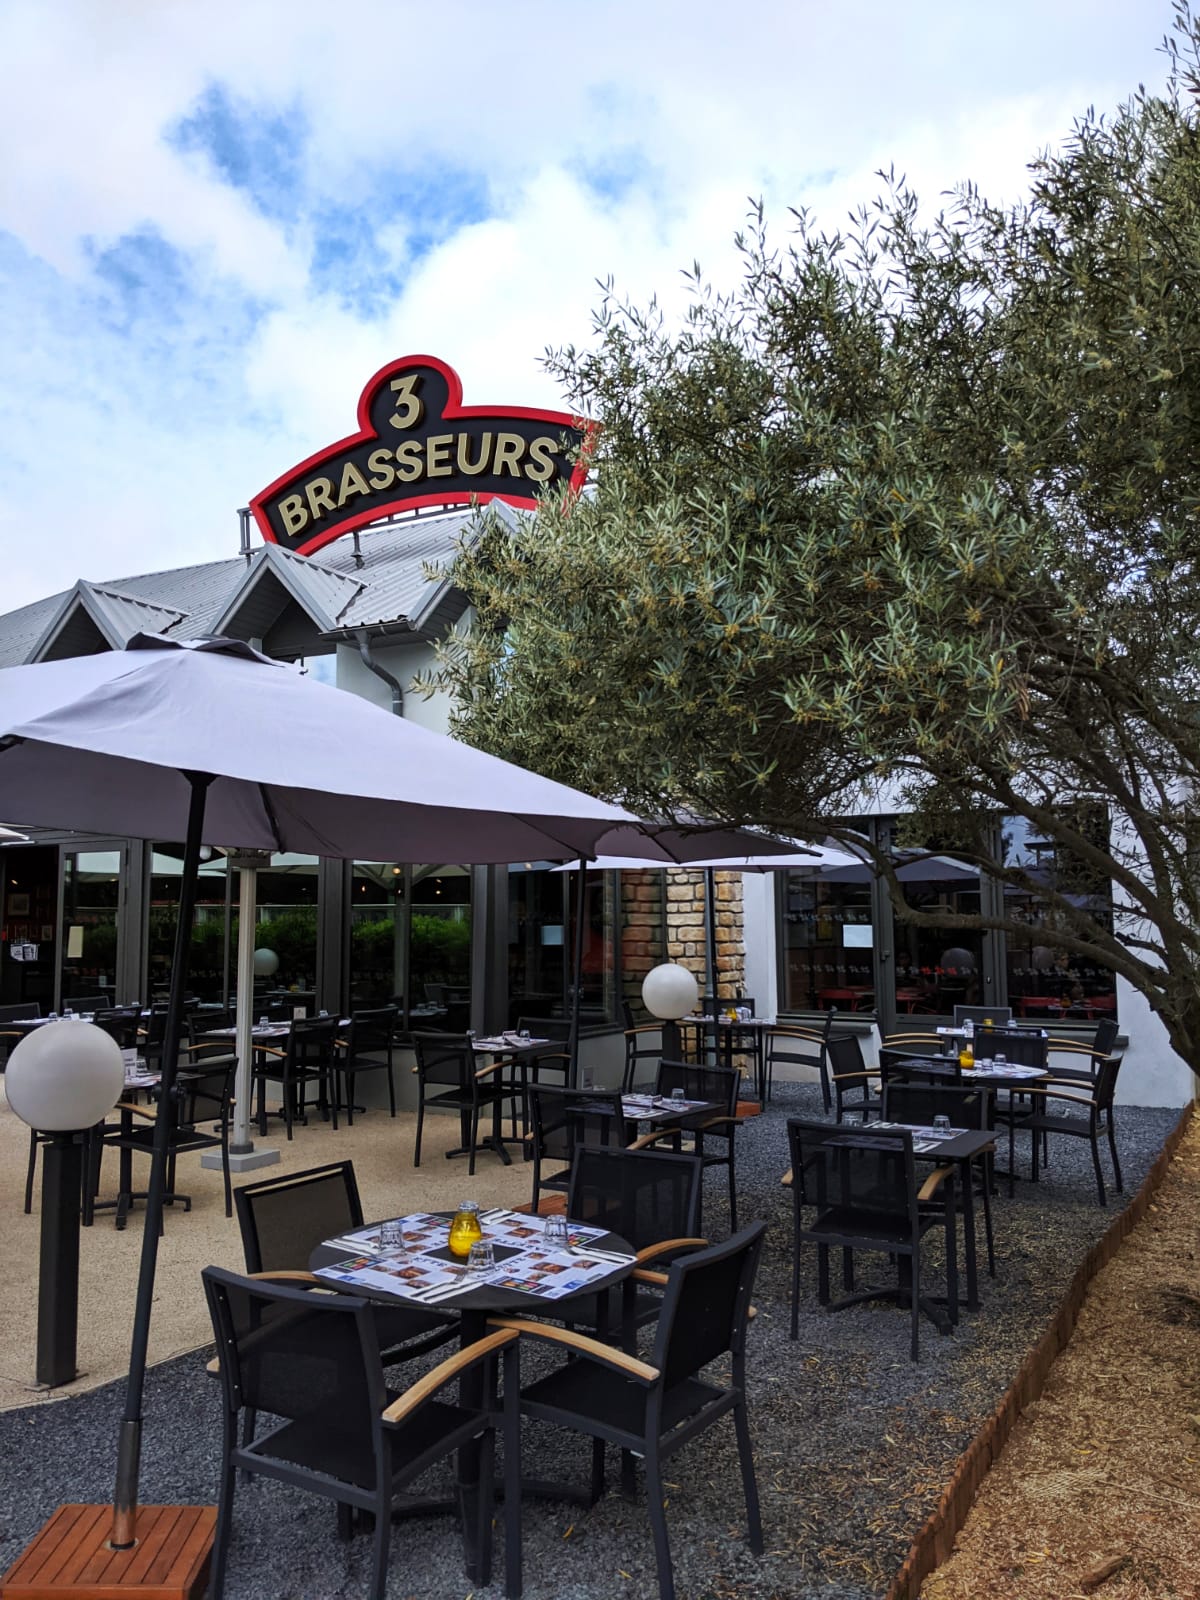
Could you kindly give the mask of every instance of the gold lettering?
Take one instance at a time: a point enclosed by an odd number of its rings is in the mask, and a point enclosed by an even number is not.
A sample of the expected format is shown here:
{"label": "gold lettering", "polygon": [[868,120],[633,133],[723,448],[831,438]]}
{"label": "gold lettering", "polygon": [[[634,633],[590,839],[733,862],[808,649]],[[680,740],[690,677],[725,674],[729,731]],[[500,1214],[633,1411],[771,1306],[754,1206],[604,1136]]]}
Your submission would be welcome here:
{"label": "gold lettering", "polygon": [[424,414],[424,405],[415,395],[414,390],[419,383],[421,374],[415,373],[400,379],[393,380],[389,386],[390,390],[398,396],[397,408],[389,419],[390,425],[399,430],[405,430],[419,424]]}
{"label": "gold lettering", "polygon": [[471,438],[469,434],[461,433],[457,436],[457,450],[456,455],[458,470],[465,475],[478,475],[487,469],[494,437],[490,431],[484,431],[480,437],[480,452],[478,460],[473,464],[469,460],[470,454]]}
{"label": "gold lettering", "polygon": [[526,449],[526,441],[518,434],[503,432],[497,434],[492,470],[494,475],[498,476],[503,474],[506,469],[512,477],[521,477],[519,462]]}
{"label": "gold lettering", "polygon": [[421,477],[423,472],[423,456],[424,448],[420,440],[408,440],[395,449],[396,470],[395,475],[400,482],[411,482]]}
{"label": "gold lettering", "polygon": [[372,452],[368,458],[368,465],[373,475],[369,480],[371,487],[377,490],[384,490],[391,487],[395,479],[395,473],[391,464],[391,451],[385,448],[381,448]]}
{"label": "gold lettering", "polygon": [[452,476],[454,468],[450,458],[450,454],[455,438],[451,433],[429,437],[426,442],[426,472],[428,477]]}
{"label": "gold lettering", "polygon": [[305,487],[305,493],[313,520],[317,520],[323,512],[331,512],[335,509],[332,496],[333,488],[330,478],[318,477],[310,481]]}
{"label": "gold lettering", "polygon": [[299,494],[285,496],[279,503],[278,511],[286,532],[289,536],[293,536],[303,529],[309,520],[309,515]]}
{"label": "gold lettering", "polygon": [[369,486],[364,476],[352,461],[348,461],[343,469],[337,504],[340,509],[351,496],[369,493]]}
{"label": "gold lettering", "polygon": [[553,436],[539,436],[529,443],[529,457],[524,469],[524,475],[533,482],[546,482],[552,478],[556,469],[556,464],[552,457],[560,453],[560,445]]}

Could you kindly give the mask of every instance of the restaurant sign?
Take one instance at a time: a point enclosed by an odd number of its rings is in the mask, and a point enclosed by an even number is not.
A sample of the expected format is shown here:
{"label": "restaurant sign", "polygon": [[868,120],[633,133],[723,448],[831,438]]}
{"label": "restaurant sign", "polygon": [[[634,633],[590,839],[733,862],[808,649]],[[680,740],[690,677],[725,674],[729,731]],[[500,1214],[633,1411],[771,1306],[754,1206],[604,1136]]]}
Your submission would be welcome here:
{"label": "restaurant sign", "polygon": [[303,461],[250,500],[252,512],[263,537],[295,553],[309,554],[347,532],[388,515],[417,507],[502,499],[516,506],[534,508],[539,493],[560,484],[578,491],[587,472],[579,457],[587,426],[567,413],[514,407],[463,407],[461,381],[450,367],[433,356],[405,357],[382,368],[363,389],[358,408],[359,432]]}

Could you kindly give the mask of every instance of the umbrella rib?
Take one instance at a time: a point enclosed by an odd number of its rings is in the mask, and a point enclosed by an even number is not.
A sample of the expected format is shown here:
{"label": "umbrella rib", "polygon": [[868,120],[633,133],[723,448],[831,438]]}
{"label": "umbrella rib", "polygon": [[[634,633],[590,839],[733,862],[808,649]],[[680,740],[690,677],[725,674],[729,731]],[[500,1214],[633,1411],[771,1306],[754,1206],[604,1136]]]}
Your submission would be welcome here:
{"label": "umbrella rib", "polygon": [[257,789],[277,848],[281,853],[285,849],[280,832],[275,811],[266,787],[263,783],[257,783]]}

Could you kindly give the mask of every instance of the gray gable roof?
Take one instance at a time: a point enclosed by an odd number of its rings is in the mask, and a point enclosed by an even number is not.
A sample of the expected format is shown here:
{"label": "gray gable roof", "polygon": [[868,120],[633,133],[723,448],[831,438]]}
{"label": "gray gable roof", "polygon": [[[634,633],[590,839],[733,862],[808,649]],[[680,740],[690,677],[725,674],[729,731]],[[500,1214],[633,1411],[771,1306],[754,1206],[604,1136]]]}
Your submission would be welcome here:
{"label": "gray gable roof", "polygon": [[[75,648],[118,647],[140,628],[182,637],[209,634],[227,626],[237,633],[239,613],[247,625],[255,614],[254,595],[265,581],[281,587],[310,622],[314,637],[332,639],[360,628],[436,633],[458,618],[466,603],[443,579],[426,577],[425,566],[448,565],[457,543],[468,536],[478,514],[470,507],[384,521],[333,542],[307,558],[266,543],[248,560],[243,556],[187,567],[99,582],[79,580],[72,588],[0,616],[0,667],[38,659],[59,640],[62,654]],[[516,514],[500,501],[491,509],[515,526]]]}

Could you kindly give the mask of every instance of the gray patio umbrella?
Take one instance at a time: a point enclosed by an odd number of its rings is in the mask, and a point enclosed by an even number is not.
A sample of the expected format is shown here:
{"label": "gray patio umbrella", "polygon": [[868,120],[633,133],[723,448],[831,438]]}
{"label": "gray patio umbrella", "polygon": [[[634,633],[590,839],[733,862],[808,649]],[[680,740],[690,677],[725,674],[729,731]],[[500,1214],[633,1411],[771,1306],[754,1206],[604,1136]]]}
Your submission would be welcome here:
{"label": "gray patio umbrella", "polygon": [[[569,860],[592,855],[609,828],[639,826],[632,814],[404,721],[348,693],[314,682],[237,640],[174,641],[138,634],[123,651],[0,670],[0,816],[86,831],[186,839],[160,1089],[164,1103],[173,1095],[201,844],[302,852],[336,857],[497,863],[525,859]],[[142,1403],[170,1120],[161,1116],[156,1122],[116,1485],[112,1544],[128,1549],[136,1517]]]}

